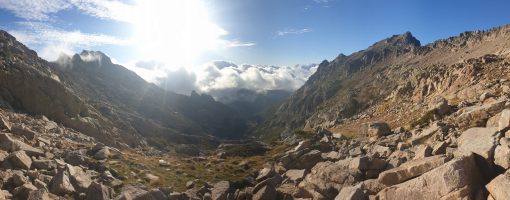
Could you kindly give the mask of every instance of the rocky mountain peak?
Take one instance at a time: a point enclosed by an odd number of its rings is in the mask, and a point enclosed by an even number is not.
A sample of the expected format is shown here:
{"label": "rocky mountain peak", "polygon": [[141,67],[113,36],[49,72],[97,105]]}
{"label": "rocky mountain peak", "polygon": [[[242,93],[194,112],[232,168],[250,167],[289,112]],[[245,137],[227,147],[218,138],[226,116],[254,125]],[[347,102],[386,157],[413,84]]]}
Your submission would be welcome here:
{"label": "rocky mountain peak", "polygon": [[408,50],[415,49],[421,46],[421,44],[419,40],[414,37],[411,33],[412,32],[405,32],[405,33],[398,35],[394,35],[381,41],[377,42],[367,49],[368,50],[372,50],[384,52],[408,52]]}
{"label": "rocky mountain peak", "polygon": [[17,41],[16,38],[7,32],[3,30],[0,30],[0,49],[1,49],[3,53],[9,52],[13,52],[13,54],[18,54],[18,56],[22,54],[26,54],[32,56],[37,56],[37,53],[34,51],[29,49],[24,45]]}
{"label": "rocky mountain peak", "polygon": [[421,45],[420,41],[413,36],[411,32],[408,31],[404,33],[399,35],[395,35],[383,41],[394,46],[421,46]]}
{"label": "rocky mountain peak", "polygon": [[82,63],[91,63],[91,64],[99,66],[99,67],[104,66],[112,65],[113,64],[111,60],[107,55],[100,51],[92,51],[84,50],[79,54],[75,54],[72,59],[73,63],[79,62]]}

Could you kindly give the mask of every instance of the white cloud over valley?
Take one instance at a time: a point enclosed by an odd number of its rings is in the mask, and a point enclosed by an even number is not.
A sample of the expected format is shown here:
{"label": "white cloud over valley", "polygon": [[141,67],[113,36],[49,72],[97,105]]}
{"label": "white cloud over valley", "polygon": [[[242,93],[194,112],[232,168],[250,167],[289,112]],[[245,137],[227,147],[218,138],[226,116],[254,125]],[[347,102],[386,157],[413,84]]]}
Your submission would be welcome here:
{"label": "white cloud over valley", "polygon": [[[165,89],[179,93],[189,95],[192,90],[196,90],[197,92],[210,94],[217,99],[224,99],[234,91],[241,89],[245,89],[260,92],[264,92],[270,90],[279,90],[294,91],[304,84],[308,78],[316,71],[317,65],[313,64],[309,65],[281,66],[253,65],[246,64],[240,65],[224,61],[216,61],[191,69],[180,68],[176,70],[164,70],[172,68],[164,67],[163,63],[149,61],[147,62],[139,62],[129,68],[141,74],[146,80],[151,80]],[[151,71],[154,73],[145,73],[145,78],[140,71]]]}

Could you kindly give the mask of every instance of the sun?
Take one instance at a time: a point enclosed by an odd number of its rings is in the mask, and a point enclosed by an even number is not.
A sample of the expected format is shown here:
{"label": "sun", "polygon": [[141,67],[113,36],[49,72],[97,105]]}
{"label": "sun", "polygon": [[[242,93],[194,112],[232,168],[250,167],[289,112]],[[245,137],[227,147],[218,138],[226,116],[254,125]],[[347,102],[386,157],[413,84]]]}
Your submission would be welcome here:
{"label": "sun", "polygon": [[137,50],[144,58],[162,61],[170,65],[186,66],[194,63],[198,56],[205,51],[217,49],[221,44],[223,40],[220,38],[228,33],[219,26],[211,21],[208,11],[207,5],[202,0],[141,0],[136,3],[136,13],[134,13],[135,35],[134,40]]}

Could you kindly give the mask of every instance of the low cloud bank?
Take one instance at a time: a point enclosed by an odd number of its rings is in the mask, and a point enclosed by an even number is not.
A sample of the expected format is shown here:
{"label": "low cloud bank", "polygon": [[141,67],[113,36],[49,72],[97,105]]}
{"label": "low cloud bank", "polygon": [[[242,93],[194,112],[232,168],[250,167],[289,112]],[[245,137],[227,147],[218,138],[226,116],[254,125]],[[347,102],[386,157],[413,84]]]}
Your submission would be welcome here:
{"label": "low cloud bank", "polygon": [[[192,90],[202,93],[206,93],[211,95],[216,99],[223,102],[229,102],[234,101],[240,98],[238,90],[249,90],[261,93],[272,90],[277,90],[294,91],[304,84],[308,78],[316,71],[317,65],[313,64],[309,65],[281,66],[253,65],[246,64],[240,65],[224,61],[216,61],[204,65],[193,70],[189,70],[182,68],[171,71],[167,71],[165,76],[154,79],[154,82],[167,90],[189,95]],[[137,68],[150,69],[154,70],[160,68],[160,63],[154,62],[137,62]]]}

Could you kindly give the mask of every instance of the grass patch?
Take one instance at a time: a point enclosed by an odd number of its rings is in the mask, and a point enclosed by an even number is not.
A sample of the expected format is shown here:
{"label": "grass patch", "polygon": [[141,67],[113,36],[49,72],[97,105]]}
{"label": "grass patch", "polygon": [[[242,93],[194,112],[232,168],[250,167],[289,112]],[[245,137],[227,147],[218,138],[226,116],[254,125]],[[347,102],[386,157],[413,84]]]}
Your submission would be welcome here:
{"label": "grass patch", "polygon": [[412,127],[414,127],[428,123],[434,120],[437,112],[436,109],[433,109],[428,111],[416,120],[411,122],[410,125]]}
{"label": "grass patch", "polygon": [[233,157],[234,156],[245,157],[261,155],[264,155],[267,150],[268,152],[268,148],[264,145],[259,142],[253,141],[251,141],[245,144],[237,144],[225,147],[224,149],[227,156]]}
{"label": "grass patch", "polygon": [[[244,157],[240,156],[228,157],[225,159],[219,159],[214,156],[207,157],[203,160],[194,159],[170,154],[163,157],[157,157],[145,156],[135,152],[124,152],[124,157],[108,165],[109,168],[113,168],[120,174],[126,178],[125,183],[140,183],[145,185],[150,188],[155,188],[163,186],[170,186],[176,191],[186,191],[185,184],[188,181],[198,179],[195,187],[200,187],[203,183],[207,182],[212,184],[224,180],[230,181],[234,187],[243,187],[246,183],[243,181],[245,177],[249,176],[261,169],[266,162],[272,161],[275,156],[280,155],[291,147],[284,145],[278,145],[267,151],[262,155]],[[151,183],[144,179],[146,172],[159,177],[160,181]],[[166,166],[159,166],[159,159],[165,160],[170,165]]]}

